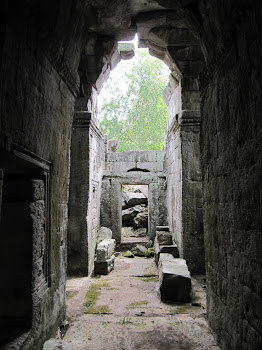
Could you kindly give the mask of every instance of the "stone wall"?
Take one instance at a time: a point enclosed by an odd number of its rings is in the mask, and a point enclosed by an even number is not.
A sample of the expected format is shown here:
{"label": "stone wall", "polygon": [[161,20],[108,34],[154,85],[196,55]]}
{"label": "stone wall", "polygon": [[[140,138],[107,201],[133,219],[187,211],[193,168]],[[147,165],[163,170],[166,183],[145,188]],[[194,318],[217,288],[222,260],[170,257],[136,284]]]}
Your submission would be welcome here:
{"label": "stone wall", "polygon": [[210,71],[210,75],[203,80],[202,108],[201,147],[204,187],[204,211],[205,243],[207,270],[207,302],[209,322],[223,349],[245,349],[254,350],[262,347],[262,284],[261,280],[262,270],[261,190],[262,158],[261,139],[262,131],[261,84],[262,80],[261,59],[261,35],[257,35],[261,29],[260,20],[257,16],[259,12],[258,7],[254,13],[249,8],[238,12],[238,26],[233,40],[235,44],[229,43],[224,47],[223,55],[216,56],[215,64]]}
{"label": "stone wall", "polygon": [[[30,265],[38,270],[29,274],[34,274],[30,291],[32,304],[30,324],[31,332],[26,334],[20,341],[19,349],[40,349],[43,342],[59,324],[65,315],[66,238],[69,171],[69,154],[73,108],[75,99],[71,82],[74,82],[75,72],[65,64],[63,72],[70,72],[73,81],[69,82],[52,60],[50,51],[45,45],[41,31],[37,31],[33,20],[26,17],[23,9],[10,10],[6,2],[1,11],[0,68],[1,83],[0,92],[0,149],[0,167],[4,173],[4,182],[11,178],[21,179],[26,178],[35,179],[35,166],[41,172],[36,174],[44,179],[44,160],[48,160],[50,164],[50,188],[45,187],[49,192],[48,207],[45,212],[46,219],[50,224],[49,229],[46,225],[43,232],[43,216],[38,209],[38,201],[30,204],[33,231],[20,232],[23,236],[29,232],[31,236],[27,242],[30,246],[27,259],[32,257]],[[2,238],[1,245],[12,252],[21,241],[17,240],[9,241],[7,236]],[[49,275],[43,278],[45,265],[39,262],[48,256]],[[50,229],[50,235],[49,248],[48,252],[41,242],[46,239]],[[1,274],[8,271],[9,261],[4,261],[1,265]],[[16,273],[13,277],[13,283],[19,287],[19,282],[22,276]],[[28,209],[24,208],[23,213],[28,213]],[[7,324],[4,317],[1,321]],[[1,290],[6,287],[1,284]],[[50,221],[47,216],[50,212]],[[24,288],[25,294],[29,295]]]}
{"label": "stone wall", "polygon": [[164,171],[164,152],[160,151],[128,151],[130,152],[112,153],[106,153],[105,166],[102,185],[101,212],[101,226],[109,227],[113,233],[113,237],[117,242],[121,242],[122,212],[122,184],[144,184],[149,186],[149,225],[148,229],[150,238],[154,239],[157,225],[167,225],[166,202],[166,179]]}

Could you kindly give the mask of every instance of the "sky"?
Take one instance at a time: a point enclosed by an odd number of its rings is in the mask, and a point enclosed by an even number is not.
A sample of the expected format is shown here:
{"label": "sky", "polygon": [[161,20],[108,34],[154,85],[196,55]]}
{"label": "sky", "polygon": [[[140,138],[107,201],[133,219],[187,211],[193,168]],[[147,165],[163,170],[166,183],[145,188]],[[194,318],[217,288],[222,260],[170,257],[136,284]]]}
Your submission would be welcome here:
{"label": "sky", "polygon": [[[110,76],[108,80],[104,85],[98,97],[97,102],[98,115],[98,119],[101,120],[103,116],[101,112],[102,107],[104,103],[109,103],[111,96],[107,91],[107,86],[112,85],[116,87],[116,89],[123,90],[127,90],[128,86],[125,84],[123,84],[125,73],[131,73],[132,67],[134,62],[134,58],[130,60],[121,60],[115,68],[111,71]],[[163,73],[166,78],[168,84],[168,77],[170,72],[167,66],[163,62]],[[138,38],[137,34],[132,41],[129,41],[129,43],[133,43],[135,47],[135,50],[138,50]],[[148,52],[148,49],[139,49],[139,50],[143,50]]]}

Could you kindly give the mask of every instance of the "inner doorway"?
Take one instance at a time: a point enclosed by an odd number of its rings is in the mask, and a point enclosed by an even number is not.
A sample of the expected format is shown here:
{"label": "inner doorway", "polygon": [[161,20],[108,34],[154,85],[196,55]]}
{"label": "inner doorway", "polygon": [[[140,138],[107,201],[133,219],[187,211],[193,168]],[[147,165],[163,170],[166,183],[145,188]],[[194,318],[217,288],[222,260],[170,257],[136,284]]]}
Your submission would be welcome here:
{"label": "inner doorway", "polygon": [[135,240],[148,241],[149,237],[148,230],[149,217],[148,202],[148,185],[142,185],[126,184],[122,186],[122,217],[121,240],[122,242],[128,240]]}

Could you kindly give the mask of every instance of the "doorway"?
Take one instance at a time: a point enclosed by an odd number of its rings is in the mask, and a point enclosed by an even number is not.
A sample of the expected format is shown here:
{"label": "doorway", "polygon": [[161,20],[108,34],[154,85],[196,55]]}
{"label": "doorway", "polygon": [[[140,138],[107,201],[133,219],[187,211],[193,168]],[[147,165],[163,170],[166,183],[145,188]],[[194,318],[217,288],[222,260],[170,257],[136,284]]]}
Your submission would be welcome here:
{"label": "doorway", "polygon": [[148,185],[138,185],[126,184],[122,186],[122,220],[121,237],[121,241],[130,240],[141,239],[147,241],[149,236],[148,231],[149,214],[148,207]]}

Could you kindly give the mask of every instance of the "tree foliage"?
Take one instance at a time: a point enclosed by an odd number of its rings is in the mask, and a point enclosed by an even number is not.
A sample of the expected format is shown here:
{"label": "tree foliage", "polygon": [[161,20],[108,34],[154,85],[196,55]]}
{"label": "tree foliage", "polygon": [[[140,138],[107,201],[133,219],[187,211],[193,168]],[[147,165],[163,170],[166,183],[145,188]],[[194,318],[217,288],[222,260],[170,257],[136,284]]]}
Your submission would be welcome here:
{"label": "tree foliage", "polygon": [[104,89],[108,98],[102,101],[100,122],[103,132],[108,135],[109,140],[117,139],[119,143],[118,151],[135,150],[161,150],[164,144],[165,130],[168,117],[167,107],[162,97],[163,90],[167,83],[168,69],[164,70],[163,63],[159,60],[153,58],[143,50],[138,50],[132,64],[131,71],[124,73],[121,79],[121,84],[117,83],[110,77]]}

